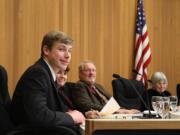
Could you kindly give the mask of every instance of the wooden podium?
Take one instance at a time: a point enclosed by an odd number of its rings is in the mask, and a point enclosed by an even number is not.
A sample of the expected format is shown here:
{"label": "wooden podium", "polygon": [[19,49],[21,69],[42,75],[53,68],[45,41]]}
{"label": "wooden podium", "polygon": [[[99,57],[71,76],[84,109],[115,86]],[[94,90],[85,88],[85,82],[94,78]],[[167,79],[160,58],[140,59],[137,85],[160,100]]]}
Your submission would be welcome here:
{"label": "wooden podium", "polygon": [[135,135],[133,134],[140,135],[179,135],[180,133],[180,119],[134,119],[130,120],[112,119],[88,119],[86,120],[85,131],[85,135]]}

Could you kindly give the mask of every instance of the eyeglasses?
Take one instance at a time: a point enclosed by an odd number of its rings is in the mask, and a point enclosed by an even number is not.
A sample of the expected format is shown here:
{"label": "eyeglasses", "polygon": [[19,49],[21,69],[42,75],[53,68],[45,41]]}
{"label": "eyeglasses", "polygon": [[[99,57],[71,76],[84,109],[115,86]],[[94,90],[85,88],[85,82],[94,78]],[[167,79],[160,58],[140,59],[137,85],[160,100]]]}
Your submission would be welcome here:
{"label": "eyeglasses", "polygon": [[90,72],[96,72],[96,69],[85,69],[81,71]]}

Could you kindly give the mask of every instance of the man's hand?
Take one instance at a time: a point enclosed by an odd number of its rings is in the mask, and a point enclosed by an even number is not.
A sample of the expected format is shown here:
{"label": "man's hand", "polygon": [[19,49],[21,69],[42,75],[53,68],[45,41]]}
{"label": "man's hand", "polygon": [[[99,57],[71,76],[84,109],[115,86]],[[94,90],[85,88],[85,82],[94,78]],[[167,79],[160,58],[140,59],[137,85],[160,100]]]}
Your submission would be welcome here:
{"label": "man's hand", "polygon": [[72,117],[76,125],[77,124],[81,124],[85,122],[85,118],[83,114],[79,111],[75,110],[70,110],[72,111],[65,112],[67,113]]}
{"label": "man's hand", "polygon": [[91,119],[99,118],[100,116],[99,111],[93,110],[86,112],[85,113],[86,118]]}
{"label": "man's hand", "polygon": [[115,112],[117,115],[118,113],[121,114],[131,114],[140,113],[140,111],[136,109],[129,109],[131,110],[127,109],[120,109]]}

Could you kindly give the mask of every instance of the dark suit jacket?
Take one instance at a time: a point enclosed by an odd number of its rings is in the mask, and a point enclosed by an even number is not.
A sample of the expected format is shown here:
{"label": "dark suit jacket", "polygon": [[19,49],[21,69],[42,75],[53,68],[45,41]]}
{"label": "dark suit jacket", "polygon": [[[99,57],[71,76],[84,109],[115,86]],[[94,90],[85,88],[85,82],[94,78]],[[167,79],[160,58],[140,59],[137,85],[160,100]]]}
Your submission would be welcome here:
{"label": "dark suit jacket", "polygon": [[0,105],[3,106],[7,111],[9,109],[11,100],[9,95],[8,88],[8,78],[6,69],[2,66],[0,64]]}
{"label": "dark suit jacket", "polygon": [[9,131],[13,128],[13,124],[10,118],[9,114],[10,104],[11,102],[8,90],[8,78],[6,69],[2,66],[0,64],[0,135],[4,135],[7,131]]}
{"label": "dark suit jacket", "polygon": [[[92,109],[100,111],[103,107],[105,105],[102,105],[98,98],[93,94],[92,93],[89,89],[88,83],[87,85],[86,83],[82,81],[78,81],[75,87],[75,90],[72,91],[73,98],[73,102],[75,103],[76,108],[77,108],[82,112],[84,113]],[[101,94],[102,94],[109,99],[110,97],[110,96],[101,85],[97,84],[95,84],[96,89],[98,89]]]}
{"label": "dark suit jacket", "polygon": [[0,64],[0,135],[3,135],[8,131],[13,128],[13,124],[11,120],[9,115],[10,103],[11,102],[8,90],[8,78],[6,69],[2,66]]}
{"label": "dark suit jacket", "polygon": [[20,79],[17,85],[13,96],[12,103],[12,117],[16,124],[25,124],[30,126],[51,127],[55,127],[61,125],[73,126],[74,122],[71,116],[63,112],[67,111],[67,109],[63,104],[60,97],[58,96],[56,87],[52,76],[50,70],[48,66],[42,58],[39,60],[33,65],[27,69]]}

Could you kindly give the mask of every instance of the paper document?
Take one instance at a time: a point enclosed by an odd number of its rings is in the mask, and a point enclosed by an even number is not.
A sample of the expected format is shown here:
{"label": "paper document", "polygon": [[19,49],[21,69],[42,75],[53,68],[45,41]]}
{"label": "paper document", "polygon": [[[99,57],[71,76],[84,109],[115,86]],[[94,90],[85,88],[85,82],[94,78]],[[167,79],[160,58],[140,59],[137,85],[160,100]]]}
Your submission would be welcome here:
{"label": "paper document", "polygon": [[100,115],[107,115],[112,114],[116,111],[120,109],[120,107],[116,100],[115,101],[114,97],[111,97],[103,108],[100,112]]}

